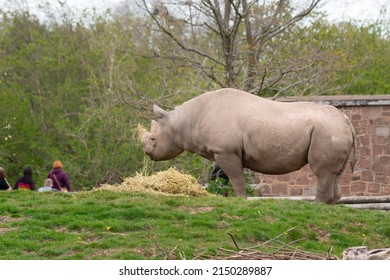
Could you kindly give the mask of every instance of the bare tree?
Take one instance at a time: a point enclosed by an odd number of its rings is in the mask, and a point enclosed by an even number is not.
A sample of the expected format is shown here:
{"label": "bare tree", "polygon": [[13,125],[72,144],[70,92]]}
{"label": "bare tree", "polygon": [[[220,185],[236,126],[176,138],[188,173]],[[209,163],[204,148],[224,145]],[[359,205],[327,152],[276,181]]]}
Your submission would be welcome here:
{"label": "bare tree", "polygon": [[213,0],[181,0],[177,1],[151,0],[142,0],[142,8],[152,18],[149,27],[154,33],[154,39],[150,40],[155,45],[153,56],[184,62],[196,69],[200,79],[205,76],[212,80],[217,86],[242,88],[247,91],[258,94],[265,89],[272,89],[277,94],[295,83],[299,85],[311,79],[306,77],[300,81],[291,82],[287,85],[281,85],[280,81],[295,72],[300,72],[316,64],[316,60],[310,61],[306,59],[304,64],[282,61],[276,55],[276,51],[273,45],[276,38],[283,36],[297,23],[309,15],[319,4],[320,0],[310,0],[295,8],[290,0],[261,1],[257,0],[227,0],[223,1]]}

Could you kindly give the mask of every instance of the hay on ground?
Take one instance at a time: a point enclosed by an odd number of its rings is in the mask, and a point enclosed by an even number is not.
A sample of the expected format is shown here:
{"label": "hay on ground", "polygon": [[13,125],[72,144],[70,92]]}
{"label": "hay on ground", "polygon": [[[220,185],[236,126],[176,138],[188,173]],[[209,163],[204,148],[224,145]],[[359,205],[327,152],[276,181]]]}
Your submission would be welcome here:
{"label": "hay on ground", "polygon": [[169,168],[168,170],[159,172],[150,176],[145,176],[137,173],[134,177],[127,177],[121,184],[110,185],[104,184],[98,189],[104,190],[108,190],[128,192],[134,193],[147,192],[167,194],[195,196],[196,197],[209,195],[209,193],[202,188],[195,178],[190,175],[181,173],[173,168]]}

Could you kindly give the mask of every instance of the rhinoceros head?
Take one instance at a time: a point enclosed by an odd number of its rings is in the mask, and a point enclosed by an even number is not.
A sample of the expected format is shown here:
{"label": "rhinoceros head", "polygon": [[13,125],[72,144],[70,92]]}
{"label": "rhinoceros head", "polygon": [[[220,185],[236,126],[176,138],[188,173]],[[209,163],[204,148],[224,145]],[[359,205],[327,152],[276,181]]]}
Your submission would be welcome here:
{"label": "rhinoceros head", "polygon": [[153,109],[155,113],[157,121],[152,120],[151,125],[151,132],[144,132],[141,136],[141,141],[143,145],[143,150],[152,160],[157,161],[166,160],[171,159],[179,155],[183,150],[175,142],[174,128],[174,124],[170,117],[169,112],[165,111],[156,105],[154,105]]}

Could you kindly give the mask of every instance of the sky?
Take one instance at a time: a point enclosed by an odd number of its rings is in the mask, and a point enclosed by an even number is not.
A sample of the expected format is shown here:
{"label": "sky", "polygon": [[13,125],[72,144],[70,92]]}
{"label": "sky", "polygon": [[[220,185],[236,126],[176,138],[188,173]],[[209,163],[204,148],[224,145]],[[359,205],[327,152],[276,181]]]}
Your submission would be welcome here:
{"label": "sky", "polygon": [[[320,4],[319,10],[324,11],[328,14],[328,19],[335,22],[352,20],[364,22],[374,21],[379,18],[381,9],[386,9],[385,18],[390,20],[390,0],[323,0]],[[95,7],[97,12],[102,12],[109,8],[116,6],[121,6],[119,5],[126,1],[122,0],[62,0],[60,1],[65,2],[75,11],[81,11]],[[28,5],[33,6],[47,1],[52,2],[58,5],[58,0],[17,0],[11,2],[17,2],[28,3]],[[10,0],[0,0],[0,10],[6,3]],[[292,0],[300,4],[303,2],[309,0]]]}
{"label": "sky", "polygon": [[385,17],[390,20],[390,0],[330,0],[325,3],[321,9],[327,12],[329,19],[333,21],[347,21],[350,19],[360,21],[370,21],[377,20],[380,16],[382,8],[386,10]]}

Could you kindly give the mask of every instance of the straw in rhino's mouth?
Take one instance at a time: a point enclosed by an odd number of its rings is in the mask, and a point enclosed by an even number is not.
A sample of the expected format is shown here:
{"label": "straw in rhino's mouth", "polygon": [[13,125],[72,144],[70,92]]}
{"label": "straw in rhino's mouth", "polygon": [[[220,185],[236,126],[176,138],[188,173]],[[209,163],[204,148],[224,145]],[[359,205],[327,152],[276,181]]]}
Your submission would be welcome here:
{"label": "straw in rhino's mouth", "polygon": [[140,124],[138,124],[137,127],[136,127],[132,130],[133,134],[133,137],[141,141],[142,139],[142,135],[147,132],[147,129],[145,127]]}

